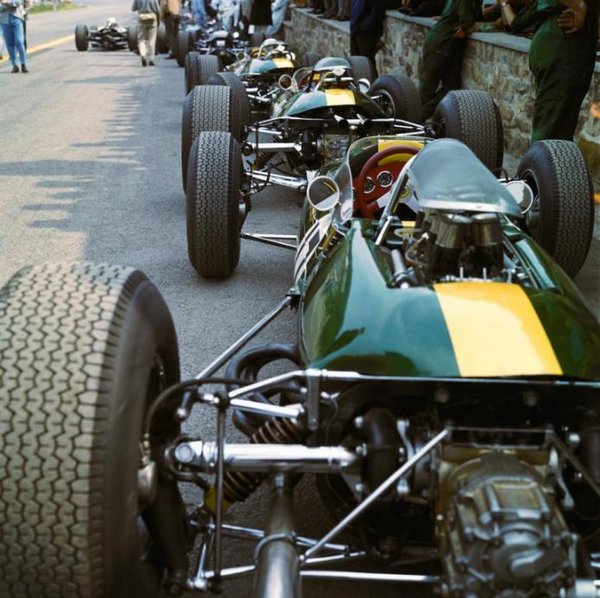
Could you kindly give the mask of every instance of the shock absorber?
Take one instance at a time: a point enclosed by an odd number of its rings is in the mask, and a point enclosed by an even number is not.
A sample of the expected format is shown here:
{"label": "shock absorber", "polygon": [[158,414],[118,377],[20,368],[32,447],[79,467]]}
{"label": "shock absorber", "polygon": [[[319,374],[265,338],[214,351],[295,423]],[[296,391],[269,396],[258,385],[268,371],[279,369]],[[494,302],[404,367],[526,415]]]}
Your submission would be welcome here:
{"label": "shock absorber", "polygon": [[[293,444],[302,442],[309,433],[301,423],[295,420],[276,418],[266,422],[250,437],[250,443],[261,444]],[[227,472],[224,477],[223,484],[224,509],[228,508],[232,503],[246,500],[269,474],[261,472]],[[216,506],[216,488],[214,484],[204,495],[204,506],[214,513]]]}

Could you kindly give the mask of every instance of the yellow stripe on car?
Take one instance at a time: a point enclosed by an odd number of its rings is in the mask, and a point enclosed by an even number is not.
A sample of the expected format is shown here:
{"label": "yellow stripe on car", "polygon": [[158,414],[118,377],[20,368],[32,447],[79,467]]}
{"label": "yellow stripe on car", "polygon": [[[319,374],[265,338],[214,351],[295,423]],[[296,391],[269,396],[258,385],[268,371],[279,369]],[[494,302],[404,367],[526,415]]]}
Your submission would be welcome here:
{"label": "yellow stripe on car", "polygon": [[356,100],[353,91],[346,89],[327,89],[325,91],[327,106],[348,105],[356,105]]}
{"label": "yellow stripe on car", "polygon": [[[423,141],[406,140],[380,139],[378,142],[378,151],[381,151],[389,147],[398,146],[408,146],[413,147],[420,151],[425,145]],[[387,157],[380,161],[378,165],[382,166],[389,163],[401,161],[402,162],[407,162],[412,156],[412,154],[406,153],[399,153]]]}
{"label": "yellow stripe on car", "polygon": [[273,61],[277,68],[293,68],[294,66],[293,62],[289,59],[275,58]]}
{"label": "yellow stripe on car", "polygon": [[562,370],[545,330],[524,290],[519,285],[488,282],[439,283],[434,286],[448,330],[461,376],[487,377],[492,376],[561,375]]}

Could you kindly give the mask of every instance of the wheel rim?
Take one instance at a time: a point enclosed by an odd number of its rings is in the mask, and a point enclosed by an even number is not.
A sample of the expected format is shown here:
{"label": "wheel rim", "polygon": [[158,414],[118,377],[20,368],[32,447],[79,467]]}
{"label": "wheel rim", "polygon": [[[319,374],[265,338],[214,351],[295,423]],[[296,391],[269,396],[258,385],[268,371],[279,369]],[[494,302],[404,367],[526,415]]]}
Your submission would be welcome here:
{"label": "wheel rim", "polygon": [[396,108],[395,103],[391,95],[385,90],[382,89],[377,91],[380,97],[378,101],[379,104],[386,116],[390,118],[395,118],[396,112]]}
{"label": "wheel rim", "polygon": [[530,204],[526,207],[521,206],[522,212],[524,216],[527,227],[533,237],[537,238],[540,227],[541,214],[539,193],[537,181],[533,172],[527,170],[522,173],[521,177],[530,187],[533,193],[533,198]]}

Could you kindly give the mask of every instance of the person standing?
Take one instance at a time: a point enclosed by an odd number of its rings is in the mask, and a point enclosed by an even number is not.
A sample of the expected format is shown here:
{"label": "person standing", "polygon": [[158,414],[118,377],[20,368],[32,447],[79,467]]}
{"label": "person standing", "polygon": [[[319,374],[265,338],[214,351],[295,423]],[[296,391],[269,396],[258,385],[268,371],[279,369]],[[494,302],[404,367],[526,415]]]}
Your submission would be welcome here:
{"label": "person standing", "polygon": [[[533,0],[536,20],[540,23],[530,45],[529,56],[529,66],[535,81],[535,94],[531,143],[545,139],[559,139],[572,140],[577,126],[581,105],[588,90],[595,67],[599,9],[597,0],[561,0],[561,4],[555,0]],[[503,19],[510,31],[517,31],[521,28],[509,3],[505,0],[499,0]]]}
{"label": "person standing", "polygon": [[427,119],[432,116],[438,103],[448,91],[460,88],[463,56],[468,37],[474,29],[475,23],[481,14],[481,0],[447,0],[441,17],[430,30],[425,38],[420,83],[420,90],[423,118]]}
{"label": "person standing", "polygon": [[161,4],[161,12],[165,25],[170,52],[168,56],[169,59],[176,59],[176,50],[177,36],[179,27],[181,6],[181,0],[160,0]]}
{"label": "person standing", "polygon": [[368,57],[372,65],[375,73],[377,72],[375,58],[383,32],[383,28],[386,12],[386,0],[352,0],[350,19],[350,51],[351,55],[358,55]]}
{"label": "person standing", "polygon": [[160,9],[157,0],[133,0],[132,11],[138,12],[138,45],[142,66],[154,66],[155,50],[158,24],[160,19]]}
{"label": "person standing", "polygon": [[12,73],[19,73],[19,68],[17,62],[17,54],[21,67],[21,73],[29,73],[26,62],[26,55],[24,41],[24,29],[25,9],[22,0],[0,0],[0,23],[10,60],[13,66]]}

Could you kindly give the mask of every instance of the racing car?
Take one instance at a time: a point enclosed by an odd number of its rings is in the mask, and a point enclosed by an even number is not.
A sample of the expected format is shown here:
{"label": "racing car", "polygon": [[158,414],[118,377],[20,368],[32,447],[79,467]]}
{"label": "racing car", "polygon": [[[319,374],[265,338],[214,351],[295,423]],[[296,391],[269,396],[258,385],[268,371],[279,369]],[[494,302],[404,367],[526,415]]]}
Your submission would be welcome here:
{"label": "racing car", "polygon": [[[240,231],[256,194],[269,185],[285,186],[303,193],[319,168],[342,159],[351,143],[361,137],[378,133],[397,133],[431,136],[453,136],[476,144],[478,153],[491,170],[502,166],[502,128],[498,109],[486,94],[456,94],[451,103],[444,103],[435,116],[438,126],[420,125],[420,104],[416,87],[408,77],[401,75],[382,75],[370,84],[366,76],[356,80],[356,74],[370,74],[370,63],[365,57],[353,57],[351,62],[337,58],[320,59],[313,68],[298,68],[287,87],[273,95],[271,117],[249,124],[247,95],[244,86],[232,85],[240,81],[223,81],[230,87],[196,86],[184,102],[182,125],[182,176],[188,208],[187,217],[188,255],[191,263],[199,274],[206,277],[228,277],[237,263]],[[210,130],[230,131],[240,144],[217,160],[214,148],[204,147],[198,139],[199,132]],[[474,118],[494,123],[493,127],[486,130],[475,120],[467,127],[465,113],[472,113]],[[244,238],[260,240],[251,235],[243,234]],[[226,225],[223,213],[229,214]]]}
{"label": "racing car", "polygon": [[127,27],[120,26],[115,18],[107,18],[104,24],[88,28],[88,26],[83,24],[76,25],[75,32],[75,43],[77,51],[87,51],[89,46],[106,50],[136,49],[132,45],[132,38]]}
{"label": "racing car", "polygon": [[[232,578],[254,576],[243,595],[261,598],[299,598],[310,580],[363,581],[373,595],[382,584],[391,584],[398,596],[419,584],[429,596],[591,598],[599,595],[600,466],[600,325],[565,272],[530,235],[524,216],[537,203],[542,221],[549,217],[559,240],[572,229],[587,235],[592,198],[586,166],[576,146],[568,141],[543,141],[533,145],[521,162],[522,179],[498,180],[467,145],[456,139],[385,135],[356,139],[342,159],[321,170],[308,186],[291,290],[274,309],[194,378],[180,382],[177,339],[169,312],[158,291],[140,271],[103,264],[41,265],[21,271],[0,291],[0,552],[0,594],[37,597],[49,588],[94,596],[156,596],[161,588],[168,594],[221,592]],[[317,491],[334,520],[318,538],[298,534],[292,500],[300,477],[314,474]],[[298,316],[298,339],[247,347],[247,342],[290,307]],[[260,529],[236,520],[232,505],[258,495],[265,524]],[[585,253],[577,238],[552,250],[573,274]],[[254,550],[248,562],[225,563],[225,544],[245,538]],[[195,508],[185,509],[176,482],[198,485],[202,497]],[[189,421],[191,412],[215,419],[215,436],[202,435]],[[235,147],[230,132],[201,132],[216,146]],[[229,416],[249,442],[228,442],[225,429]],[[568,189],[569,211],[561,211],[554,200]],[[291,365],[275,375],[260,372],[281,361]],[[552,175],[556,188],[542,185]]]}

